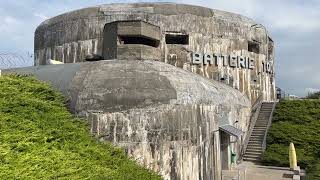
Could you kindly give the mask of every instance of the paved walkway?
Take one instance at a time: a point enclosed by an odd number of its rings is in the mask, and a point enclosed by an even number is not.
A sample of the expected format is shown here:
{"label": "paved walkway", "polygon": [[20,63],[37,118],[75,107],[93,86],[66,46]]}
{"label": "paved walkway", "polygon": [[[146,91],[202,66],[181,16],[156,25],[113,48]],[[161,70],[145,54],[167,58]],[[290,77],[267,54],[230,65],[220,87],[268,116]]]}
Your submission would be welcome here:
{"label": "paved walkway", "polygon": [[222,173],[222,179],[225,180],[288,180],[292,179],[293,175],[293,172],[289,170],[289,168],[282,167],[266,166],[258,165],[251,162],[243,162],[236,167],[232,168],[234,170],[224,171]]}

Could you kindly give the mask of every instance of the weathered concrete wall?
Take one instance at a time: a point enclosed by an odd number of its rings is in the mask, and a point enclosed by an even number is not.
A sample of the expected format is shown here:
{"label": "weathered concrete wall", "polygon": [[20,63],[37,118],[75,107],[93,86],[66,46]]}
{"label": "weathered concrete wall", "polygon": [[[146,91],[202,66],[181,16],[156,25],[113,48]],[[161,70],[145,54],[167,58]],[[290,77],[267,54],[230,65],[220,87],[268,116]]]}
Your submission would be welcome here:
{"label": "weathered concrete wall", "polygon": [[[61,90],[70,100],[70,109],[78,115],[88,117],[91,123],[91,132],[102,140],[110,141],[117,145],[121,146],[140,163],[158,172],[166,179],[221,179],[221,171],[219,125],[232,124],[237,120],[236,126],[245,132],[248,128],[251,104],[248,98],[238,91],[224,84],[192,73],[161,62],[153,61],[111,60],[113,61],[104,61],[32,67],[28,68],[8,70],[2,73],[11,73],[34,74],[40,79],[50,82],[55,87]],[[232,148],[238,153],[242,141],[238,141]]]}
{"label": "weathered concrete wall", "polygon": [[[250,19],[240,15],[202,7],[179,4],[167,3],[139,3],[137,4],[118,4],[104,5],[78,10],[55,17],[44,22],[37,28],[35,35],[35,64],[45,64],[45,61],[50,58],[68,63],[83,61],[85,56],[91,53],[103,55],[103,31],[105,24],[117,21],[141,20],[160,27],[161,32],[160,37],[160,46],[156,48],[160,51],[162,61],[199,74],[205,77],[221,81],[246,94],[254,102],[258,97],[262,95],[264,100],[275,100],[274,61],[274,50],[273,43],[266,30],[262,25],[256,23]],[[238,68],[233,68],[228,66],[200,65],[193,65],[191,62],[192,52],[210,53],[217,53],[227,55],[236,55],[249,57],[255,60],[255,66],[254,70]],[[164,36],[169,33],[180,34],[185,34],[189,35],[189,45],[173,44],[166,44]],[[250,42],[259,44],[259,53],[250,52],[248,47]],[[271,64],[271,73],[263,72],[262,62]],[[149,55],[144,58],[150,58]]]}

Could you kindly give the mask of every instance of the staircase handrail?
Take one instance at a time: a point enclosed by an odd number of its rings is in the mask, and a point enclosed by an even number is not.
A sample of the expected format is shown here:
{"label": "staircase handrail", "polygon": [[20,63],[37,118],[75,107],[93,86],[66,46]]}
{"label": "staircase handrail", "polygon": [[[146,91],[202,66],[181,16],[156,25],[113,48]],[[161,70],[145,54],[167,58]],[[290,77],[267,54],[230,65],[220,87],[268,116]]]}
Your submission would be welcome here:
{"label": "staircase handrail", "polygon": [[265,132],[263,141],[262,146],[262,151],[263,153],[266,149],[266,142],[268,131],[272,123],[272,120],[274,112],[276,106],[276,102],[273,102],[272,110],[269,117],[267,127]]}
{"label": "staircase handrail", "polygon": [[262,98],[263,100],[263,95],[260,95],[259,97],[252,106],[251,110],[252,112],[256,110],[260,105],[261,107],[261,105],[263,101]]}
{"label": "staircase handrail", "polygon": [[261,94],[259,97],[252,106],[251,110],[251,114],[249,128],[243,144],[242,147],[239,159],[242,159],[246,151],[249,140],[252,133],[260,111],[262,102],[263,102],[262,100],[263,96]]}

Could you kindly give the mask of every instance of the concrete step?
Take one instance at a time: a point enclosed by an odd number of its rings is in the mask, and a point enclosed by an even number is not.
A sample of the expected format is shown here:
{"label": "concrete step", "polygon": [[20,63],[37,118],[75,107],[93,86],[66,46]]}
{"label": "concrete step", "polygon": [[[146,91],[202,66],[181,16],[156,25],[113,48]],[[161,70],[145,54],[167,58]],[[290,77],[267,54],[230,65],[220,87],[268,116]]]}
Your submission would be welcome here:
{"label": "concrete step", "polygon": [[259,115],[257,121],[262,120],[262,121],[269,120],[269,116],[270,118],[269,114],[268,116]]}
{"label": "concrete step", "polygon": [[260,132],[258,131],[262,132],[261,131],[265,132],[266,128],[255,128],[254,127],[253,132]]}
{"label": "concrete step", "polygon": [[245,153],[247,153],[247,151],[250,152],[257,152],[261,151],[262,153],[262,148],[251,148],[249,149],[247,148]]}
{"label": "concrete step", "polygon": [[259,122],[254,125],[256,126],[267,126],[268,124],[268,122]]}
{"label": "concrete step", "polygon": [[247,148],[247,150],[262,150],[262,146],[250,145],[248,143]]}
{"label": "concrete step", "polygon": [[267,122],[261,123],[263,122],[259,122],[255,124],[255,127],[267,127],[268,125],[268,123]]}
{"label": "concrete step", "polygon": [[263,138],[250,138],[249,141],[250,143],[250,141],[255,142],[262,142],[263,140]]}
{"label": "concrete step", "polygon": [[252,131],[252,135],[260,136],[264,136],[262,138],[264,137],[265,131],[259,131],[261,132],[257,131],[254,131],[253,133]]}
{"label": "concrete step", "polygon": [[268,123],[268,121],[260,120],[262,121],[257,121],[255,125],[267,125]]}
{"label": "concrete step", "polygon": [[270,117],[270,113],[264,113],[266,114],[263,113],[259,113],[258,118],[261,117],[269,118]]}
{"label": "concrete step", "polygon": [[274,102],[263,102],[262,105],[264,106],[269,105],[273,106],[274,104]]}
{"label": "concrete step", "polygon": [[259,132],[263,131],[263,133],[266,129],[265,128],[261,129],[263,128],[255,128],[254,127],[253,132]]}
{"label": "concrete step", "polygon": [[258,125],[257,127],[257,125],[253,128],[256,129],[267,129],[268,126],[266,125]]}
{"label": "concrete step", "polygon": [[254,125],[257,126],[267,126],[268,124],[268,122],[258,122]]}
{"label": "concrete step", "polygon": [[250,152],[261,153],[262,155],[262,149],[248,149],[247,147],[246,152],[247,154],[247,152],[250,153]]}
{"label": "concrete step", "polygon": [[257,143],[262,144],[262,140],[260,139],[250,139],[249,142],[250,144],[250,142],[255,143]]}
{"label": "concrete step", "polygon": [[257,135],[264,135],[265,131],[266,130],[254,129],[253,128],[252,134]]}
{"label": "concrete step", "polygon": [[254,134],[252,133],[250,137],[251,138],[264,138],[264,135],[260,135]]}
{"label": "concrete step", "polygon": [[260,155],[252,155],[246,154],[245,153],[244,158],[250,158],[258,160],[262,158],[261,157]]}
{"label": "concrete step", "polygon": [[260,149],[258,150],[262,149],[262,145],[250,144],[247,145],[248,150],[251,149]]}
{"label": "concrete step", "polygon": [[255,126],[254,129],[266,129],[268,127],[266,126]]}
{"label": "concrete step", "polygon": [[253,139],[263,139],[264,138],[264,134],[259,134],[261,135],[257,134],[254,134],[252,133],[249,139],[250,141],[251,137]]}
{"label": "concrete step", "polygon": [[244,161],[256,162],[260,162],[260,159],[254,158],[243,158]]}
{"label": "concrete step", "polygon": [[261,157],[262,156],[262,152],[252,151],[247,151],[244,156],[247,157],[254,156]]}
{"label": "concrete step", "polygon": [[[261,133],[254,133],[251,135],[260,136],[262,136],[258,139],[263,139],[264,137],[265,132]],[[249,140],[250,140],[250,139],[249,138]]]}
{"label": "concrete step", "polygon": [[265,130],[253,130],[252,134],[257,135],[259,135],[264,136],[265,132]]}
{"label": "concrete step", "polygon": [[[256,128],[252,130],[254,131],[251,133],[255,133],[253,132],[257,133],[264,133],[266,130],[266,128]],[[261,135],[263,134],[259,134]]]}
{"label": "concrete step", "polygon": [[259,134],[252,133],[250,137],[251,138],[264,138],[264,134],[259,135]]}
{"label": "concrete step", "polygon": [[269,120],[269,116],[267,117],[258,117],[257,121],[255,122],[268,122]]}
{"label": "concrete step", "polygon": [[263,140],[263,138],[253,138],[248,141],[250,142],[262,142]]}
{"label": "concrete step", "polygon": [[247,146],[248,147],[262,147],[262,143],[259,143],[249,142]]}
{"label": "concrete step", "polygon": [[267,118],[258,118],[256,122],[256,123],[263,122],[268,122],[269,121],[269,117]]}
{"label": "concrete step", "polygon": [[259,116],[256,122],[264,121],[268,121],[269,120],[269,116],[267,117],[261,117]]}
{"label": "concrete step", "polygon": [[249,142],[247,146],[252,147],[262,147],[262,143],[258,142]]}

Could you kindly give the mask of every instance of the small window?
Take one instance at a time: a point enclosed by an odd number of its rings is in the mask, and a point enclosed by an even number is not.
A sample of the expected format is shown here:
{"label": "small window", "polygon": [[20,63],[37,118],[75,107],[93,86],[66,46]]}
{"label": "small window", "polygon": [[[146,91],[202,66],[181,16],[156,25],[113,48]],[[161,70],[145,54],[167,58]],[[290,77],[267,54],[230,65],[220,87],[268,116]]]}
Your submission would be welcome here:
{"label": "small window", "polygon": [[253,52],[258,54],[260,49],[260,47],[259,43],[254,42],[250,41],[248,43],[248,50],[249,52]]}
{"label": "small window", "polygon": [[166,44],[177,44],[188,45],[189,43],[189,35],[175,34],[166,34]]}
{"label": "small window", "polygon": [[141,44],[154,47],[158,47],[159,45],[159,41],[149,38],[148,38],[141,36],[119,36],[119,41],[120,39],[121,44]]}

